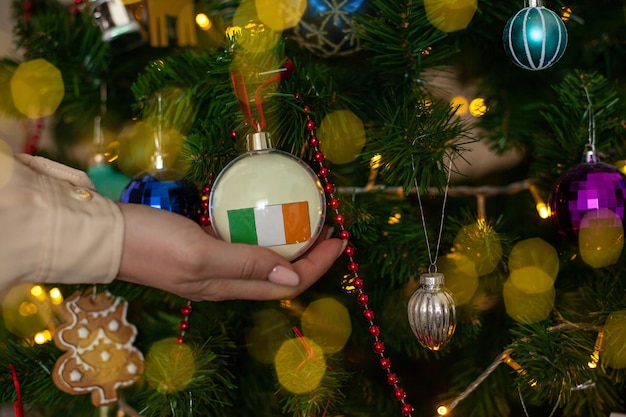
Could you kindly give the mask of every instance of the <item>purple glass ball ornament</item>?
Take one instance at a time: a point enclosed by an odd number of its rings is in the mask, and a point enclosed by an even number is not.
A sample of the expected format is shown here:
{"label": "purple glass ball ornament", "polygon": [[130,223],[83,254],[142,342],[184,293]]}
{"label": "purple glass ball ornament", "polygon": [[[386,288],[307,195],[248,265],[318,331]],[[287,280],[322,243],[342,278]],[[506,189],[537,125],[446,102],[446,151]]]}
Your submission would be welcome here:
{"label": "purple glass ball ornament", "polygon": [[609,210],[620,219],[624,226],[626,197],[626,176],[616,167],[598,161],[594,154],[590,156],[586,161],[570,169],[561,176],[552,190],[549,200],[551,212],[551,217],[555,224],[558,231],[573,245],[578,245],[578,236],[582,221],[584,217],[602,219]]}

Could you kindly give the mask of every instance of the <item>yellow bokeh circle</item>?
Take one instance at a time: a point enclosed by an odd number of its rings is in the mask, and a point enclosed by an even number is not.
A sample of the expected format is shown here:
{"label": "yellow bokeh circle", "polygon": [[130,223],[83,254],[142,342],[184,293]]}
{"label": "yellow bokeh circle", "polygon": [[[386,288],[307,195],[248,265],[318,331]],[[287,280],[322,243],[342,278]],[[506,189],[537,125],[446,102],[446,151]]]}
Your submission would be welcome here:
{"label": "yellow bokeh circle", "polygon": [[330,161],[336,164],[344,164],[354,161],[365,145],[366,139],[364,124],[354,113],[348,110],[339,110],[327,114],[322,121],[317,131],[317,135],[320,140],[320,147],[326,158]]}
{"label": "yellow bokeh circle", "polygon": [[620,217],[610,209],[600,209],[593,211],[588,211],[581,220],[578,238],[579,242],[579,252],[584,262],[594,268],[600,268],[615,264],[618,260],[622,252],[624,244],[624,228]]}
{"label": "yellow bokeh circle", "polygon": [[424,0],[424,6],[429,22],[438,29],[444,32],[452,32],[464,29],[469,25],[477,9],[477,0]]}
{"label": "yellow bokeh circle", "polygon": [[534,294],[543,293],[553,287],[554,283],[554,279],[541,269],[534,266],[528,266],[517,269],[511,271],[509,279],[512,284],[520,290],[528,294]]}
{"label": "yellow bokeh circle", "polygon": [[555,248],[541,238],[530,238],[518,242],[512,249],[509,256],[508,264],[511,271],[528,266],[535,266],[541,269],[554,280],[557,276],[559,268],[559,260],[557,252]]}
{"label": "yellow bokeh circle", "polygon": [[50,116],[56,111],[64,96],[64,82],[60,71],[53,65],[44,59],[35,59],[20,64],[13,74],[10,84],[14,105],[22,114],[29,118],[34,119]]}
{"label": "yellow bokeh circle", "polygon": [[452,253],[438,258],[437,263],[438,271],[444,274],[445,285],[453,294],[457,305],[463,305],[469,302],[475,294],[479,284],[478,275],[475,264],[470,258],[460,253]]}
{"label": "yellow bokeh circle", "polygon": [[275,356],[275,367],[278,379],[281,385],[287,390],[295,394],[303,394],[312,391],[318,387],[326,371],[327,367],[322,348],[311,339],[306,337],[297,337],[285,341],[281,346]]}
{"label": "yellow bokeh circle", "polygon": [[52,317],[52,311],[50,301],[44,288],[38,285],[26,284],[20,284],[9,289],[2,300],[2,316],[7,330],[20,337],[31,337],[50,326]]}
{"label": "yellow bokeh circle", "polygon": [[275,31],[280,32],[293,27],[297,25],[301,19],[307,7],[307,0],[255,0],[256,9],[259,19],[266,25]]}
{"label": "yellow bokeh circle", "polygon": [[324,353],[329,354],[336,353],[342,349],[351,335],[352,330],[350,317],[347,309],[343,304],[332,298],[323,298],[312,302],[306,308],[301,317],[302,332],[307,337],[314,340],[322,349]]}
{"label": "yellow bokeh circle", "polygon": [[163,394],[171,394],[185,389],[192,380],[195,373],[195,361],[193,353],[190,347],[186,344],[178,344],[176,338],[171,337],[155,342],[150,348],[146,357],[145,364],[144,378],[152,388]]}
{"label": "yellow bokeh circle", "polygon": [[544,292],[530,294],[521,290],[509,280],[504,283],[503,290],[503,298],[507,314],[516,321],[523,324],[532,324],[544,320],[549,317],[554,305],[556,294],[554,287],[552,286]]}
{"label": "yellow bokeh circle", "polygon": [[484,221],[478,221],[476,223],[464,226],[459,231],[453,242],[455,250],[463,254],[473,261],[479,276],[483,276],[489,274],[494,271],[500,262],[503,252],[502,246],[497,233]]}
{"label": "yellow bokeh circle", "polygon": [[600,357],[603,364],[614,369],[621,369],[626,368],[626,310],[622,310],[611,313],[607,319],[604,326],[603,333],[602,351]]}

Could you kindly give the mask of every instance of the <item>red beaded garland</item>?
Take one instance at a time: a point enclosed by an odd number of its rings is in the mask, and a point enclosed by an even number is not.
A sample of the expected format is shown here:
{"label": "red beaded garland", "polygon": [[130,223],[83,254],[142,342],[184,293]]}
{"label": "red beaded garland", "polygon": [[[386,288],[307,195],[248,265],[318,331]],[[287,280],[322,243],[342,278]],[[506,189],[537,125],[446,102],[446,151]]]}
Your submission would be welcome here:
{"label": "red beaded garland", "polygon": [[394,391],[394,395],[397,400],[404,400],[406,397],[406,393],[404,389],[400,387],[396,387]]}
{"label": "red beaded garland", "polygon": [[177,344],[183,344],[184,342],[184,337],[182,336],[178,336],[176,339]]}
{"label": "red beaded garland", "polygon": [[[308,105],[301,103],[304,111],[303,115],[307,118],[306,129],[310,135],[308,142],[314,149],[313,161],[319,163],[318,177],[322,179],[324,184],[323,189],[328,195],[329,199],[327,204],[330,209],[335,211],[334,223],[340,227],[340,231],[337,236],[343,240],[349,240],[351,236],[350,232],[344,228],[345,216],[337,211],[340,205],[339,201],[333,194],[335,190],[335,186],[327,180],[330,171],[322,165],[325,158],[324,154],[318,150],[319,140],[315,134],[316,124],[311,118],[310,113],[311,109]],[[384,343],[378,339],[380,332],[380,328],[372,322],[375,316],[374,311],[367,307],[369,299],[368,295],[362,290],[364,284],[363,279],[356,275],[360,265],[353,258],[355,251],[354,246],[347,245],[343,253],[349,258],[348,266],[348,270],[355,275],[352,281],[354,286],[359,292],[356,300],[364,307],[363,316],[370,322],[369,331],[370,335],[375,339],[373,346],[375,352],[382,355],[385,349]],[[402,388],[397,386],[398,378],[396,374],[390,371],[391,365],[390,359],[383,356],[380,360],[380,365],[383,370],[387,371],[387,383],[395,387],[394,394],[395,398],[402,403],[402,414],[409,417],[413,413],[414,409],[410,404],[404,402],[407,393]],[[294,96],[297,101],[301,102],[301,97],[299,93],[295,93]]]}
{"label": "red beaded garland", "polygon": [[360,293],[357,297],[358,304],[365,305],[368,303],[369,299],[368,295],[364,293]]}
{"label": "red beaded garland", "polygon": [[389,373],[387,376],[387,381],[389,385],[393,385],[397,384],[398,380],[398,378],[396,374],[394,373]]}
{"label": "red beaded garland", "polygon": [[318,151],[314,153],[313,158],[314,161],[320,163],[324,161],[324,154],[321,152]]}
{"label": "red beaded garland", "polygon": [[364,284],[363,279],[359,278],[361,277],[356,277],[354,280],[353,285],[354,283],[355,288],[360,289],[358,290],[362,289]]}
{"label": "red beaded garland", "polygon": [[404,403],[401,408],[401,410],[402,414],[406,416],[410,416],[413,412],[414,411],[414,407],[410,404],[408,403]]}
{"label": "red beaded garland", "polygon": [[184,319],[186,320],[181,321],[179,325],[180,330],[185,331],[186,331],[190,328],[190,324],[188,320]]}
{"label": "red beaded garland", "polygon": [[382,357],[380,361],[380,365],[383,370],[389,369],[391,366],[391,362],[389,358],[385,357]]}
{"label": "red beaded garland", "polygon": [[186,316],[190,315],[192,313],[193,309],[194,308],[190,305],[186,305],[181,309],[181,313]]}

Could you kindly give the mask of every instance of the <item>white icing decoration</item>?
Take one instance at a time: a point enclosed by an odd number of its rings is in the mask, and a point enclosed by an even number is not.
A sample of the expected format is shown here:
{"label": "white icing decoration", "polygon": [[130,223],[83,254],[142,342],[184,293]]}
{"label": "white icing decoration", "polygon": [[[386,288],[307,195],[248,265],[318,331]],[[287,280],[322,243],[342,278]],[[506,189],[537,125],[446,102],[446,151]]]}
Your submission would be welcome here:
{"label": "white icing decoration", "polygon": [[119,322],[117,320],[113,319],[109,322],[108,327],[109,331],[115,332],[119,330],[120,326]]}
{"label": "white icing decoration", "polygon": [[129,363],[127,366],[127,371],[129,374],[133,374],[137,373],[138,367],[133,363]]}
{"label": "white icing decoration", "polygon": [[89,335],[90,332],[89,331],[86,327],[81,327],[77,330],[78,336],[81,339],[86,339]]}
{"label": "white icing decoration", "polygon": [[83,375],[77,370],[76,369],[72,371],[71,372],[69,376],[70,376],[70,381],[73,382],[77,382],[81,380]]}
{"label": "white icing decoration", "polygon": [[103,362],[108,362],[110,359],[112,355],[107,351],[103,351],[102,353],[101,351],[100,357]]}

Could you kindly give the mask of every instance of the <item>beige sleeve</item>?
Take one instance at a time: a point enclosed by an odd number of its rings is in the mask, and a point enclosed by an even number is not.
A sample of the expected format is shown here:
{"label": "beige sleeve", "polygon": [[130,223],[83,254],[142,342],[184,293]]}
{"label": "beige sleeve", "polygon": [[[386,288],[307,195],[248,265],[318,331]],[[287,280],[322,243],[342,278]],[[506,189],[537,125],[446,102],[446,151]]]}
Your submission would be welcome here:
{"label": "beige sleeve", "polygon": [[0,290],[22,282],[55,283],[106,283],[114,279],[119,271],[123,247],[124,229],[123,217],[120,209],[116,203],[96,193],[93,185],[85,173],[43,158],[26,155],[11,155],[0,152]]}

